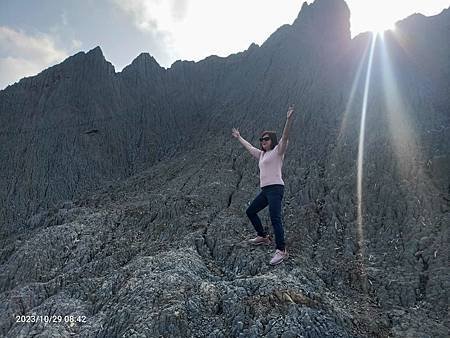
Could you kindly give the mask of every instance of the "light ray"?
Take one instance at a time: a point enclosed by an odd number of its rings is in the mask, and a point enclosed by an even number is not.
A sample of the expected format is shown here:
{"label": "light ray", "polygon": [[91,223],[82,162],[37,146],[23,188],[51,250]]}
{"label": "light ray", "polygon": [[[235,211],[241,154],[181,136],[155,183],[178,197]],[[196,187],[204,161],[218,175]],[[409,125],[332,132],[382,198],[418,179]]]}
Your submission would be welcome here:
{"label": "light ray", "polygon": [[361,114],[361,120],[358,150],[357,171],[357,238],[357,243],[358,255],[360,262],[362,284],[364,291],[367,291],[367,279],[364,267],[364,242],[363,219],[362,211],[363,207],[362,204],[363,192],[362,187],[363,173],[364,149],[365,127],[369,89],[372,68],[373,58],[377,34],[373,33],[372,38],[364,88],[363,103]]}
{"label": "light ray", "polygon": [[337,144],[340,144],[344,134],[347,123],[349,112],[354,101],[355,95],[360,79],[362,72],[363,66],[366,60],[369,49],[369,44],[367,44],[364,50],[363,56],[360,60],[352,85],[350,93],[345,109],[344,114],[339,131],[337,139]]}
{"label": "light ray", "polygon": [[387,47],[387,41],[382,41],[380,51],[381,49],[382,75],[385,101],[386,105],[386,112],[390,134],[394,148],[395,153],[401,178],[405,179],[409,179],[417,175],[416,169],[415,160],[420,160],[421,154],[419,153],[413,125],[406,111],[408,110],[402,98],[401,93],[394,75],[393,68],[391,64]]}
{"label": "light ray", "polygon": [[[429,215],[425,210],[429,208],[437,202],[440,192],[426,172],[426,168],[431,161],[425,157],[421,150],[422,149],[421,138],[415,127],[413,116],[410,116],[414,109],[425,109],[417,107],[417,102],[405,101],[402,97],[402,93],[398,82],[395,76],[394,68],[389,53],[389,49],[394,48],[400,48],[405,52],[404,48],[395,35],[388,36],[394,40],[381,41],[381,53],[382,77],[386,109],[385,109],[389,133],[395,159],[398,178],[398,187],[413,198],[414,203],[410,205],[416,215],[420,215],[420,222],[422,225],[429,224],[433,224],[434,220],[429,219]],[[404,224],[409,221],[405,219],[399,219],[400,225]],[[414,222],[419,222],[419,216],[416,216]]]}

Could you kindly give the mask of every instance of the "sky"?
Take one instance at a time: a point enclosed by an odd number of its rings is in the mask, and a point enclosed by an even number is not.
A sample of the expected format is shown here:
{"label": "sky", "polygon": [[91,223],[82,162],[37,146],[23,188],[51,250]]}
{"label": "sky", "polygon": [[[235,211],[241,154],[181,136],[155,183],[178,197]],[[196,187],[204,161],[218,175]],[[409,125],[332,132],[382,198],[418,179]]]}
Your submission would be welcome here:
{"label": "sky", "polygon": [[[253,41],[260,45],[282,24],[291,24],[297,16],[304,0],[106,0],[0,0],[0,90],[26,76],[32,76],[80,51],[86,52],[97,46],[101,47],[106,59],[114,65],[116,72],[120,71],[142,52],[149,52],[161,66],[168,68],[177,60],[191,60],[198,61],[210,55],[224,56],[246,50]],[[435,15],[450,7],[450,0],[346,0],[351,12],[350,20],[352,37],[364,31],[392,28],[395,22],[415,13],[421,13],[427,16]]]}

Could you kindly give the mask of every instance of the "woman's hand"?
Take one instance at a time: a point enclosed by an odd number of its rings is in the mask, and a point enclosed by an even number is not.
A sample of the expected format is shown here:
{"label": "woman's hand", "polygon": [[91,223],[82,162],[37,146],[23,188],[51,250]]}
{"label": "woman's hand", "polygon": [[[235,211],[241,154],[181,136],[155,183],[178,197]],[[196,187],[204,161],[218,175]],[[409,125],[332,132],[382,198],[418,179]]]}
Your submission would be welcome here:
{"label": "woman's hand", "polygon": [[293,104],[289,106],[287,113],[287,119],[290,119],[294,111],[294,106]]}
{"label": "woman's hand", "polygon": [[240,133],[239,133],[238,129],[234,128],[232,128],[232,136],[236,138],[239,138],[240,137]]}

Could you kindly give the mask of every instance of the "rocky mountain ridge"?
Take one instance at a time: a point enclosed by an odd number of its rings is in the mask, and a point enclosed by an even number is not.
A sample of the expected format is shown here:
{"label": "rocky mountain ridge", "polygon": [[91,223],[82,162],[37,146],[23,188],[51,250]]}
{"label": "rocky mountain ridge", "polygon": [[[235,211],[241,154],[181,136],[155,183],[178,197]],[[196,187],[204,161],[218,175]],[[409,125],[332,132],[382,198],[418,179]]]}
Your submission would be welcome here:
{"label": "rocky mountain ridge", "polygon": [[[304,4],[294,24],[282,26],[262,44],[225,58],[211,56],[199,62],[180,61],[165,70],[147,53],[142,53],[118,74],[99,48],[74,55],[34,77],[24,79],[0,92],[0,136],[3,146],[0,152],[1,267],[0,274],[1,298],[0,335],[24,337],[34,334],[65,336],[74,333],[83,336],[306,336],[421,336],[444,337],[448,331],[448,276],[447,259],[450,189],[450,102],[447,94],[450,87],[449,9],[434,17],[413,16],[400,22],[396,31],[375,40],[366,127],[363,184],[364,257],[358,256],[356,165],[365,79],[372,36],[366,33],[350,40],[348,8],[343,1],[317,0],[312,4]],[[275,270],[266,264],[274,248],[250,248],[244,242],[253,233],[244,209],[259,190],[256,162],[229,136],[232,126],[240,127],[241,134],[254,144],[262,129],[282,129],[287,105],[296,103],[295,121],[283,169],[286,188],[283,213],[290,259]],[[14,323],[13,315],[84,315],[86,323]],[[271,227],[267,213],[263,213],[264,224]]]}

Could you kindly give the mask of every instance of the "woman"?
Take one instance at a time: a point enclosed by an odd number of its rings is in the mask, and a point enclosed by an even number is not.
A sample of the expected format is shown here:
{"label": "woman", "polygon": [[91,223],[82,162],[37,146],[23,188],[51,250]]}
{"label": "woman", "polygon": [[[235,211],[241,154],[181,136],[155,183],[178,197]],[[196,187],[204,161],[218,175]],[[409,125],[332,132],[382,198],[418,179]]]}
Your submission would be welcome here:
{"label": "woman", "polygon": [[242,137],[236,128],[232,128],[232,134],[250,153],[253,156],[259,160],[260,178],[260,183],[261,191],[248,208],[246,212],[257,233],[257,237],[248,241],[253,245],[270,244],[271,240],[265,231],[257,214],[269,204],[270,219],[274,230],[276,246],[275,254],[270,262],[271,265],[280,264],[287,256],[287,252],[285,247],[284,232],[282,223],[281,208],[281,204],[284,192],[284,182],[282,179],[281,169],[288,142],[289,133],[292,122],[294,107],[293,105],[288,108],[286,123],[279,144],[276,135],[274,131],[264,131],[261,135],[260,142],[261,150],[254,147]]}

